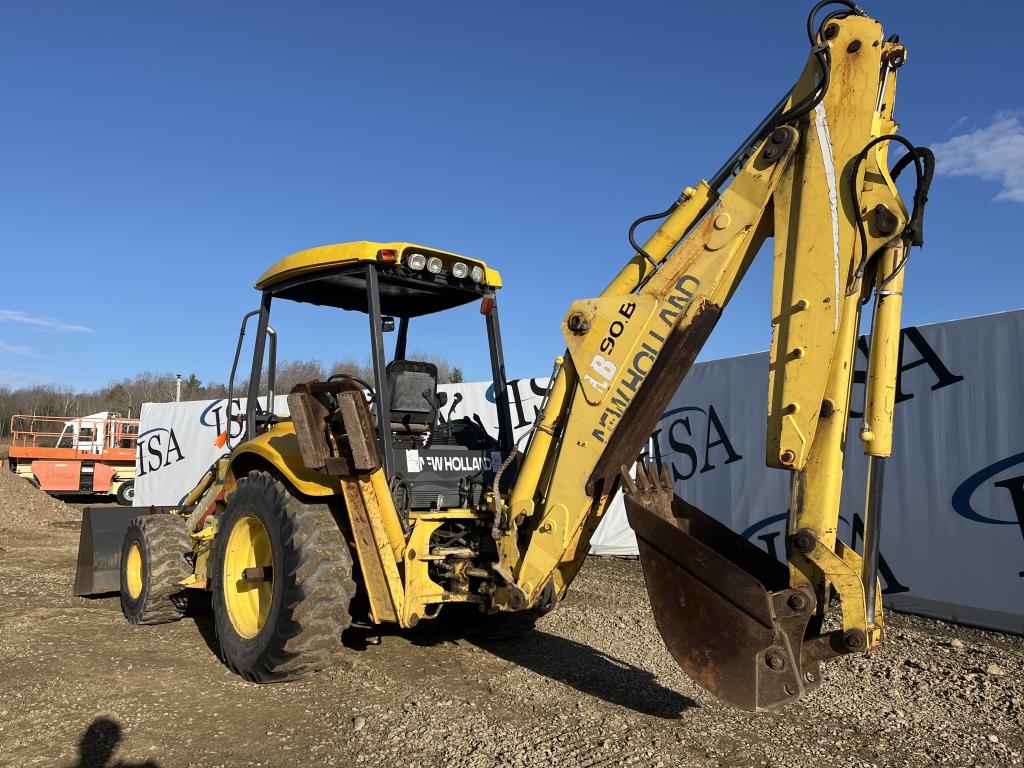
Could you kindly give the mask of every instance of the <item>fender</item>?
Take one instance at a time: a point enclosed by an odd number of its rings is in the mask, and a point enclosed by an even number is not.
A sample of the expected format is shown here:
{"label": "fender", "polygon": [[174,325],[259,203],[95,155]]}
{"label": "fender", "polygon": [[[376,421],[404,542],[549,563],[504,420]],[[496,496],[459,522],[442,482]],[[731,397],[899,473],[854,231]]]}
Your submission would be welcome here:
{"label": "fender", "polygon": [[338,477],[320,473],[307,468],[303,464],[298,443],[292,423],[288,421],[275,424],[270,430],[238,446],[231,454],[228,471],[236,479],[246,474],[251,469],[248,465],[254,457],[272,466],[300,493],[315,497],[328,497],[342,494],[341,484]]}

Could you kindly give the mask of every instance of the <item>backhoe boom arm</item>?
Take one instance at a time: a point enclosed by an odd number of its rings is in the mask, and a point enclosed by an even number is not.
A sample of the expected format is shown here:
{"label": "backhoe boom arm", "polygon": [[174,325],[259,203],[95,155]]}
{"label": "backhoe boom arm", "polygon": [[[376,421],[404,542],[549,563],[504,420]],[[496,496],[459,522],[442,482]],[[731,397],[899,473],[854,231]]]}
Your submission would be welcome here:
{"label": "backhoe boom arm", "polygon": [[[567,346],[508,500],[499,555],[513,577],[508,600],[513,607],[537,604],[546,588],[562,595],[585,558],[590,540],[625,472],[634,462],[766,238],[775,240],[766,463],[794,474],[789,520],[788,572],[775,570],[672,493],[657,471],[642,471],[627,497],[627,511],[636,531],[658,624],[673,654],[695,679],[733,702],[750,709],[769,708],[795,697],[817,681],[817,661],[837,653],[871,648],[880,640],[883,621],[877,593],[876,562],[880,485],[869,489],[865,559],[837,538],[846,428],[849,417],[855,346],[863,303],[876,294],[864,421],[860,432],[877,481],[890,450],[903,276],[909,246],[920,241],[920,214],[930,173],[930,153],[907,143],[919,181],[912,214],[903,203],[888,168],[887,149],[897,127],[892,118],[897,68],[906,60],[903,45],[884,38],[881,25],[850,4],[827,15],[812,38],[812,54],[796,87],[727,164],[727,171],[684,191],[653,235],[599,297],[573,302],[562,324]],[[708,649],[731,641],[692,624],[677,632],[679,606],[697,599],[696,592],[716,595],[731,607],[734,627],[756,626],[731,648]],[[842,600],[843,628],[838,634],[818,635],[831,587]]]}

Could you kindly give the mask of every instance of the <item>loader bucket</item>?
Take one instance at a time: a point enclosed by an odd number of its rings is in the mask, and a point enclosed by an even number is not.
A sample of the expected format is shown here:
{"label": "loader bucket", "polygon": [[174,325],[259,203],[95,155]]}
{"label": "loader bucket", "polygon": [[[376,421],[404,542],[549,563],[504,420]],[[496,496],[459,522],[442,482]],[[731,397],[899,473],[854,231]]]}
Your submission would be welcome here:
{"label": "loader bucket", "polygon": [[79,596],[116,592],[120,590],[119,573],[122,545],[125,532],[131,520],[139,516],[161,511],[163,508],[147,507],[88,507],[83,510],[77,566],[73,594]]}
{"label": "loader bucket", "polygon": [[626,516],[637,537],[644,576],[657,626],[670,653],[692,679],[713,694],[747,711],[770,710],[796,698],[819,683],[819,641],[804,646],[804,634],[815,610],[815,598],[809,589],[789,589],[788,567],[676,495],[665,471],[661,476],[640,466],[635,484],[624,472]]}

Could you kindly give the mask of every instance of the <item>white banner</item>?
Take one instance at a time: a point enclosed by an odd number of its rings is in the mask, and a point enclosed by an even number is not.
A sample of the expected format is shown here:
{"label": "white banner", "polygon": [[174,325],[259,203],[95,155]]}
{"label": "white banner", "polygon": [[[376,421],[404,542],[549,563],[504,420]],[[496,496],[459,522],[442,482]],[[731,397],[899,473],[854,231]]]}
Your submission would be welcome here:
{"label": "white banner", "polygon": [[[886,603],[900,609],[1015,632],[1024,632],[1024,416],[1018,404],[1024,389],[1024,310],[903,330],[894,455],[887,463],[882,526],[881,567]],[[764,464],[767,390],[767,352],[695,365],[652,435],[652,457],[668,464],[678,494],[777,556],[783,554],[789,473],[768,469]],[[141,415],[136,504],[176,504],[222,452],[215,440],[225,426],[226,401],[144,404]],[[866,464],[858,436],[859,414],[850,424],[840,535],[861,542]],[[443,418],[470,416],[494,434],[498,433],[492,389],[485,383],[441,385],[450,397]],[[595,554],[635,555],[638,548],[618,497],[591,542]],[[521,379],[508,385],[516,440],[529,430],[542,400],[546,379]],[[862,371],[866,363],[866,343],[862,342],[857,364]],[[854,390],[855,411],[863,396],[862,384]],[[278,397],[275,412],[284,413],[284,397]],[[456,391],[463,399],[452,408]]]}
{"label": "white banner", "polygon": [[[1024,631],[1024,415],[1019,404],[1024,388],[1024,310],[902,330],[893,456],[886,464],[881,539],[881,571],[887,604],[907,611],[1020,633]],[[695,365],[654,432],[655,454],[669,464],[677,494],[769,551],[783,555],[789,474],[765,467],[765,417],[767,406],[767,352]],[[859,547],[863,521],[866,461],[858,434],[868,345],[861,339],[849,432],[840,535],[850,542],[851,528]]]}
{"label": "white banner", "polygon": [[[227,428],[227,399],[143,404],[140,414],[140,431],[137,440],[135,506],[176,505],[191,490],[210,466],[238,441],[244,427],[233,420],[229,442],[223,445],[218,438]],[[276,396],[275,413],[287,413],[286,396]],[[245,415],[245,398],[235,398],[232,413]],[[265,398],[259,401],[265,406]]]}

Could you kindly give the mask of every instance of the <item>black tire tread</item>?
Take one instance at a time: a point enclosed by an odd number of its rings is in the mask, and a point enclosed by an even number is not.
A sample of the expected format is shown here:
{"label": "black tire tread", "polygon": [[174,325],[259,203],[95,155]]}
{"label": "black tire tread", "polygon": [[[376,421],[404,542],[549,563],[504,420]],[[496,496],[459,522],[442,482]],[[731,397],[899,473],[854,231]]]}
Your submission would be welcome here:
{"label": "black tire tread", "polygon": [[281,532],[285,551],[284,572],[274,577],[285,579],[282,595],[282,609],[271,639],[254,664],[243,666],[225,655],[225,661],[230,669],[252,683],[281,682],[302,678],[331,665],[344,650],[340,635],[351,623],[349,605],[356,589],[352,576],[353,561],[347,544],[328,507],[323,504],[306,504],[292,495],[283,484],[264,472],[252,471],[238,486],[248,485],[256,491],[271,496],[281,515]]}
{"label": "black tire tread", "polygon": [[138,612],[124,612],[130,623],[144,625],[157,625],[179,620],[185,613],[184,588],[179,584],[193,572],[185,556],[193,550],[185,519],[175,515],[161,513],[145,515],[135,518],[130,525],[140,531],[146,546],[143,555],[148,561],[148,577],[143,587],[142,604]]}
{"label": "black tire tread", "polygon": [[131,506],[134,498],[130,501],[125,494],[125,488],[130,485],[134,489],[134,480],[129,480],[119,486],[115,496],[117,503],[123,506]]}

